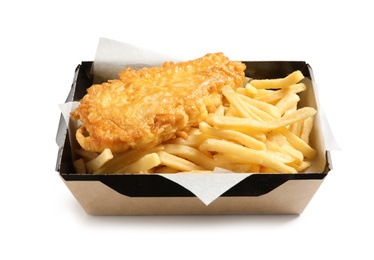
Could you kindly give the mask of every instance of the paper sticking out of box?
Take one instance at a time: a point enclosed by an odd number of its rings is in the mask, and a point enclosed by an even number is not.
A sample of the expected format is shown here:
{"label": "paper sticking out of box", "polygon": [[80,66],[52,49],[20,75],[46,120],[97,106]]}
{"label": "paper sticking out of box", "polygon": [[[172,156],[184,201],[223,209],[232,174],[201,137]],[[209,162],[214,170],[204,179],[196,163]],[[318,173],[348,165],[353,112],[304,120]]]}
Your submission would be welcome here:
{"label": "paper sticking out of box", "polygon": [[[96,54],[92,72],[94,75],[94,81],[99,83],[111,79],[118,78],[118,73],[126,67],[130,66],[134,68],[141,68],[145,66],[159,66],[165,61],[170,61],[174,59],[162,54],[147,50],[142,49],[135,46],[104,38],[100,38]],[[208,173],[190,174],[186,173],[180,174],[159,174],[162,176],[177,183],[190,191],[194,194],[207,206],[225,192],[247,177],[252,174],[239,173],[229,173],[223,169],[216,169],[215,173]],[[308,172],[322,172],[326,164],[325,154],[326,149],[323,136],[318,133],[313,137],[318,145],[318,155],[314,160]],[[69,102],[60,106],[67,124],[69,126],[69,114],[75,104]],[[309,79],[305,79],[307,85],[312,86],[312,82]],[[318,120],[316,127],[320,127]],[[311,98],[315,98],[314,93]]]}
{"label": "paper sticking out of box", "polygon": [[140,69],[144,67],[155,66],[161,66],[166,61],[172,60],[177,61],[174,57],[174,59],[166,55],[125,43],[105,38],[100,38],[98,44],[93,67],[94,83],[101,83],[110,79],[118,78],[118,73],[122,71],[126,67],[131,67],[134,69]]}
{"label": "paper sticking out of box", "polygon": [[216,169],[215,173],[211,174],[201,173],[202,174],[197,173],[165,174],[159,174],[162,176],[177,183],[190,191],[194,194],[206,205],[208,205],[225,192],[232,187],[246,178],[252,174],[238,173],[231,173],[223,169]]}
{"label": "paper sticking out of box", "polygon": [[322,106],[319,101],[319,94],[318,92],[319,88],[318,84],[315,83],[313,84],[314,88],[314,92],[316,97],[316,101],[318,108],[318,118],[321,123],[320,125],[324,138],[324,142],[326,150],[333,151],[337,151],[341,150],[341,148],[338,142],[335,137],[328,121],[328,119],[324,111]]}

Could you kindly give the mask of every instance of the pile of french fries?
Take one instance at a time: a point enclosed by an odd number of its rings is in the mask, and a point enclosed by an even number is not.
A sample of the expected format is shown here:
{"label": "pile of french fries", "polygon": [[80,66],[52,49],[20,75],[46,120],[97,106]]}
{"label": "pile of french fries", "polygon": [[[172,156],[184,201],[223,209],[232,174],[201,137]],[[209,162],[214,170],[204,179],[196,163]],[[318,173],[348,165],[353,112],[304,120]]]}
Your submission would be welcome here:
{"label": "pile of french fries", "polygon": [[76,151],[80,158],[73,163],[77,173],[100,174],[121,174],[130,173],[147,174],[151,173],[210,172],[220,168],[234,172],[273,173],[297,173],[305,171],[311,164],[311,160],[316,156],[316,150],[309,145],[309,137],[313,127],[316,110],[311,107],[298,108],[299,97],[298,93],[306,90],[306,85],[301,82],[304,77],[300,71],[296,71],[283,78],[260,80],[250,80],[242,87],[235,90],[227,86],[223,88],[224,104],[214,113],[209,114],[205,121],[200,123],[198,127],[191,128],[185,138],[179,137],[163,143],[146,151],[129,150],[123,153],[113,154],[108,148],[99,154],[90,152],[80,149]]}

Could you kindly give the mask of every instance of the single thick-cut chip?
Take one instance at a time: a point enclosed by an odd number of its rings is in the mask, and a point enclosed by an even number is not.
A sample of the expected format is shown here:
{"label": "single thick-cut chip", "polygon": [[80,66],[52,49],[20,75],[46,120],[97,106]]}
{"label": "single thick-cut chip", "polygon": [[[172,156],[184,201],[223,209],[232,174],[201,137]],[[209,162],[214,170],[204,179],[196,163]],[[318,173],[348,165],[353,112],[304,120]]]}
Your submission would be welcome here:
{"label": "single thick-cut chip", "polygon": [[130,164],[123,167],[115,172],[115,174],[124,173],[146,173],[151,169],[160,165],[161,161],[157,153],[151,153],[145,155],[138,160]]}
{"label": "single thick-cut chip", "polygon": [[159,151],[158,154],[161,161],[161,164],[177,170],[180,171],[188,171],[203,170],[204,168],[193,163],[185,159],[163,151]]}
{"label": "single thick-cut chip", "polygon": [[297,83],[302,80],[305,76],[300,72],[302,71],[297,70],[287,76],[283,78],[273,79],[268,79],[254,80],[250,81],[250,84],[256,88],[261,89],[278,89],[285,88]]}
{"label": "single thick-cut chip", "polygon": [[110,149],[107,148],[94,159],[86,163],[87,172],[92,173],[96,170],[103,166],[104,164],[113,158],[113,155]]}

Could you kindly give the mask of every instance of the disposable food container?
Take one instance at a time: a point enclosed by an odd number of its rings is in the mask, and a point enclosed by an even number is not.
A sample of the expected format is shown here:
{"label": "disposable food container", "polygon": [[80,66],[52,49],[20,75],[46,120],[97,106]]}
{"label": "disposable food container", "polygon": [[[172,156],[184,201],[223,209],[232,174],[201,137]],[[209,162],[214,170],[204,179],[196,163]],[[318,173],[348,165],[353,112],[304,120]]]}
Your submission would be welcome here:
{"label": "disposable food container", "polygon": [[[313,129],[310,137],[312,145],[319,153],[312,163],[318,165],[312,168],[312,172],[293,174],[265,174],[255,173],[251,174],[224,192],[217,198],[207,205],[190,190],[175,182],[159,174],[141,174],[103,175],[81,174],[75,173],[72,160],[72,141],[69,136],[68,127],[62,116],[58,127],[57,140],[59,145],[56,168],[62,180],[83,208],[87,214],[96,215],[159,215],[200,214],[301,214],[304,210],[330,171],[331,165],[329,151],[325,149],[325,145],[321,127],[321,121],[317,112]],[[245,76],[256,79],[267,79],[284,77],[296,70],[300,70],[306,78],[307,90],[300,94],[300,105],[314,107],[318,112],[318,103],[314,89],[314,79],[311,66],[303,61],[249,61],[245,63],[247,67]],[[78,101],[86,94],[86,89],[92,85],[93,79],[91,72],[92,62],[83,62],[76,67],[73,83],[67,98],[65,102]]]}

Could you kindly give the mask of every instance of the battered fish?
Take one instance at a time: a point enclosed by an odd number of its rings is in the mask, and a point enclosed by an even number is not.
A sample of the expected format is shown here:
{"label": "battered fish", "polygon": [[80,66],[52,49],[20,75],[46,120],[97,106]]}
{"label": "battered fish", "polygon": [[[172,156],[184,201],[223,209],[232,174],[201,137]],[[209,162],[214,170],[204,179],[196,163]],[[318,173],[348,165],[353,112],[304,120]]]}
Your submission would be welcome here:
{"label": "battered fish", "polygon": [[144,68],[140,70],[126,69],[119,74],[119,79],[111,80],[102,84],[95,84],[90,87],[77,108],[71,114],[74,119],[82,121],[82,127],[77,130],[76,137],[82,148],[89,151],[100,152],[109,147],[113,153],[123,152],[131,148],[140,150],[152,147],[184,133],[192,126],[196,126],[206,118],[207,114],[215,111],[222,104],[222,88],[227,85],[235,89],[243,83],[245,76],[244,72],[245,68],[244,63],[231,61],[222,53],[212,53],[195,60],[180,63],[166,62],[160,67]]}

